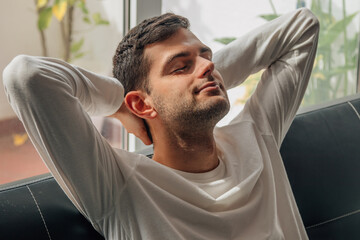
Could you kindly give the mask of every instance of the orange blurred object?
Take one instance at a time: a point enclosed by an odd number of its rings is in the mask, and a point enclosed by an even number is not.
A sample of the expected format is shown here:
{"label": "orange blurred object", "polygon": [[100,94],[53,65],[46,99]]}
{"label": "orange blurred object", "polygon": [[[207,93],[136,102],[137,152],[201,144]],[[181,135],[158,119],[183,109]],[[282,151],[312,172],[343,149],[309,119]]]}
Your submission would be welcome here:
{"label": "orange blurred object", "polygon": [[7,125],[8,129],[0,134],[0,184],[2,184],[38,175],[49,172],[49,171],[45,165],[42,161],[39,155],[33,146],[26,133],[20,130],[17,122],[14,127],[13,121],[7,121]]}

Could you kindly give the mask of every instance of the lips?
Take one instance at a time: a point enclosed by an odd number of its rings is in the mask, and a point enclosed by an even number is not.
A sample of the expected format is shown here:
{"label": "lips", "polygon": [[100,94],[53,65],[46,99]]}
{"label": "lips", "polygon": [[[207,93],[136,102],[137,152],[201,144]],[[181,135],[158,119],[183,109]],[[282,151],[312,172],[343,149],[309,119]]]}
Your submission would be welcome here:
{"label": "lips", "polygon": [[219,89],[219,85],[215,82],[208,82],[200,86],[200,88],[194,93],[198,93],[202,91],[203,90],[215,90]]}

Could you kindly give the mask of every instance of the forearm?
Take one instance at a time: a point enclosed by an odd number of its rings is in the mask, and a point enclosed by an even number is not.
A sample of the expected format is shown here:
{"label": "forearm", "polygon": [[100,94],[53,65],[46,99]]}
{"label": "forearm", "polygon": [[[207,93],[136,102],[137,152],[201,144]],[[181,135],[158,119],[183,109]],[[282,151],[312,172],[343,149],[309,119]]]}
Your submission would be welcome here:
{"label": "forearm", "polygon": [[[257,72],[260,70],[268,67],[283,56],[289,52],[295,50],[296,47],[300,48],[299,40],[310,31],[316,33],[317,29],[313,27],[318,25],[318,21],[314,15],[307,9],[301,9],[282,16],[253,30],[225,47],[215,54],[214,59],[215,65],[222,75],[227,89],[234,87],[242,83],[249,75]],[[311,49],[303,49],[303,51],[311,51]],[[310,38],[312,34],[308,34]]]}
{"label": "forearm", "polygon": [[[35,57],[20,55],[15,58],[5,69],[3,75],[4,86],[11,104],[16,105],[21,104],[25,97],[28,98],[34,95],[38,97],[50,91],[52,96],[63,95],[73,96],[78,99],[84,110],[91,115],[109,115],[115,112],[121,105],[123,98],[123,87],[116,79],[96,74],[81,68],[76,67],[58,59],[39,57]],[[15,111],[19,108],[13,106]]]}
{"label": "forearm", "polygon": [[[28,134],[35,147],[59,184],[73,202],[84,214],[97,218],[111,208],[112,190],[121,188],[125,177],[118,171],[123,169],[115,166],[119,164],[113,149],[94,127],[87,113],[101,115],[109,115],[116,111],[119,107],[123,98],[123,91],[121,85],[117,83],[113,79],[101,76],[73,66],[59,60],[46,58],[19,56],[14,59],[4,71],[3,76],[5,89],[10,103],[23,123]],[[94,208],[95,204],[102,208]]]}

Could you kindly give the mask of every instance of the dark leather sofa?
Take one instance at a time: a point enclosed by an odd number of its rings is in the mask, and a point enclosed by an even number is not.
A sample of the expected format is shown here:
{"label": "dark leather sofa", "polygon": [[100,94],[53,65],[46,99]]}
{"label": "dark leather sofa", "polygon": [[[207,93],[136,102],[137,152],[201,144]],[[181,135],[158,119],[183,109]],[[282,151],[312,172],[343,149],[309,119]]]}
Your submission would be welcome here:
{"label": "dark leather sofa", "polygon": [[[360,97],[360,93],[348,98],[316,108],[306,110],[299,113],[293,123],[281,147],[281,152],[291,185],[304,223],[310,239],[339,240],[353,240],[360,239]],[[88,239],[104,239],[101,235],[94,230],[91,225],[76,209],[61,190],[50,174],[46,174],[1,186],[0,187],[0,239],[6,240],[37,239]],[[142,153],[150,154],[149,149]]]}

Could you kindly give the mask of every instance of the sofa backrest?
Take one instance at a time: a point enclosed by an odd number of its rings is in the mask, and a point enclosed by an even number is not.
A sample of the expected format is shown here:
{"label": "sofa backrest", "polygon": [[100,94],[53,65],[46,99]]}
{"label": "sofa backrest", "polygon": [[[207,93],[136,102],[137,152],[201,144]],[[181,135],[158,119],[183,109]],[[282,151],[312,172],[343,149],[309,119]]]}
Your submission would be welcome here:
{"label": "sofa backrest", "polygon": [[51,240],[58,239],[95,240],[104,239],[80,213],[70,201],[50,174],[46,174],[8,184],[0,187],[0,239],[7,240],[17,240],[34,239],[38,240],[47,239]]}
{"label": "sofa backrest", "polygon": [[[360,98],[360,94],[316,109],[312,109],[297,115],[281,147],[281,152],[290,182],[306,229],[311,240],[320,239],[333,240],[360,239]],[[0,186],[0,239],[78,239],[96,240],[103,238],[77,210],[63,192],[50,174],[46,174],[28,179]],[[146,149],[142,154],[151,155],[151,149]]]}
{"label": "sofa backrest", "polygon": [[328,240],[335,239],[343,240],[348,239],[360,239],[360,111],[360,93],[355,96],[328,104],[318,109],[313,109],[297,115],[288,132],[281,147],[281,153],[299,210],[310,239],[324,239]]}

